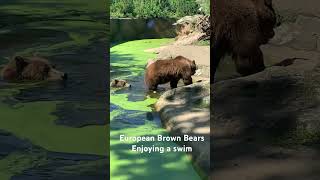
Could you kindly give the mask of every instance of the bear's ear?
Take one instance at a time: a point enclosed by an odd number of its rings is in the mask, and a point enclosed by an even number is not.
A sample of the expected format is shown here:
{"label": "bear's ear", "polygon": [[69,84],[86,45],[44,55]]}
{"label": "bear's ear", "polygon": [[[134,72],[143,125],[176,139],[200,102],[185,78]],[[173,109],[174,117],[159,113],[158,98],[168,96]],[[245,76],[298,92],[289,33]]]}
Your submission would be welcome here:
{"label": "bear's ear", "polygon": [[266,6],[267,5],[268,7],[272,6],[272,0],[264,0]]}
{"label": "bear's ear", "polygon": [[194,59],[192,62],[194,64],[196,64]]}
{"label": "bear's ear", "polygon": [[24,58],[20,56],[17,56],[14,58],[16,66],[16,70],[18,74],[22,73],[23,69],[28,65],[28,63]]}

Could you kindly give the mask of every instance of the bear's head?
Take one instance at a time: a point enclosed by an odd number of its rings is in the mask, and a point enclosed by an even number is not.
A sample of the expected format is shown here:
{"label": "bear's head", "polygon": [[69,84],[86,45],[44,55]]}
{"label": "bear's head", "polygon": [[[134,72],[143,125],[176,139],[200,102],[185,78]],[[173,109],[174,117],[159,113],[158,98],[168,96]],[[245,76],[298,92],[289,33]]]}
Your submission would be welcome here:
{"label": "bear's head", "polygon": [[259,22],[260,30],[262,34],[261,35],[261,43],[264,44],[268,43],[269,40],[274,37],[275,34],[274,29],[277,25],[277,17],[275,10],[274,11],[272,0],[253,0],[256,9]]}
{"label": "bear's head", "polygon": [[132,86],[125,80],[124,80],[115,79],[111,81],[110,86],[116,88],[128,88]]}
{"label": "bear's head", "polygon": [[67,78],[67,74],[59,71],[55,68],[55,66],[50,63],[47,59],[36,56],[28,58],[20,56],[16,56],[6,65],[4,67],[1,74],[2,78],[7,81],[26,81],[24,80],[33,81],[41,81],[45,80],[52,81],[66,80]]}

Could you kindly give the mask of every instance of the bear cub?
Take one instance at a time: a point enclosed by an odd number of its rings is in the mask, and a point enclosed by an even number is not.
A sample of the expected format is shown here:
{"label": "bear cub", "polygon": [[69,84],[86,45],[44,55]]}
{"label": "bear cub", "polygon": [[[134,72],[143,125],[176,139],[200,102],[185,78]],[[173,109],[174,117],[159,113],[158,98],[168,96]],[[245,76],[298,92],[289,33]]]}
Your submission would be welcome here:
{"label": "bear cub", "polygon": [[3,80],[8,81],[41,81],[45,80],[52,81],[66,80],[67,78],[67,74],[59,71],[57,69],[56,70],[54,65],[50,64],[48,60],[44,58],[36,56],[30,57],[28,58],[20,56],[16,56],[5,65],[1,72],[1,76]]}
{"label": "bear cub", "polygon": [[131,86],[126,80],[116,79],[115,79],[111,81],[110,86],[114,88],[130,88]]}
{"label": "bear cub", "polygon": [[192,84],[192,78],[191,76],[195,74],[197,67],[196,69],[196,64],[194,60],[192,61],[182,56],[177,56],[176,58],[172,59],[159,60],[149,63],[147,67],[146,66],[145,77],[145,83],[148,89],[151,90],[155,91],[157,88],[159,84],[164,84],[170,82],[170,85],[172,89],[177,87],[178,81],[183,78],[184,85],[188,85]]}

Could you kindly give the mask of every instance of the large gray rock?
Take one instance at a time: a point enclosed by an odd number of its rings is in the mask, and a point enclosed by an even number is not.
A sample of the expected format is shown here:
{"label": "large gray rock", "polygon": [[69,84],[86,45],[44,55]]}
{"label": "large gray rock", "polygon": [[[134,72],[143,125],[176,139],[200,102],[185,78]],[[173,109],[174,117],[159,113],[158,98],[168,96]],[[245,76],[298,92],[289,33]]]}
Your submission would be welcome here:
{"label": "large gray rock", "polygon": [[159,111],[160,116],[162,123],[167,130],[173,135],[178,136],[188,135],[195,136],[204,136],[205,140],[204,142],[199,142],[195,141],[189,142],[184,142],[183,145],[191,146],[193,150],[192,155],[194,163],[202,169],[207,174],[209,173],[210,165],[210,113],[209,109],[210,103],[210,86],[208,81],[204,81],[206,82],[197,83],[187,86],[180,87],[166,92],[161,96],[155,106],[157,111]]}
{"label": "large gray rock", "polygon": [[286,67],[275,66],[268,68],[264,71],[253,75],[219,82],[214,84],[212,88],[212,123],[214,127],[214,137],[228,136],[232,136],[250,133],[258,133],[263,135],[278,136],[289,134],[296,132],[305,132],[297,135],[312,134],[320,134],[320,120],[319,116],[320,110],[320,65],[319,58],[312,60],[295,60],[293,64]]}
{"label": "large gray rock", "polygon": [[273,3],[276,9],[288,17],[293,17],[298,14],[302,14],[308,16],[320,16],[320,9],[319,11],[320,2],[317,0],[303,0],[305,1],[297,0],[273,0]]}
{"label": "large gray rock", "polygon": [[186,44],[191,44],[201,40],[209,40],[210,38],[210,20],[208,15],[195,15],[193,16],[186,16],[180,19],[175,23],[173,24],[174,26],[175,24],[178,35],[179,36],[175,39],[180,43],[184,42],[186,38],[191,40]]}
{"label": "large gray rock", "polygon": [[320,50],[319,46],[320,30],[320,19],[319,21],[320,12],[318,7],[320,6],[320,2],[316,0],[308,0],[304,1],[294,0],[274,0],[274,5],[278,15],[278,21],[282,24],[275,29],[276,35],[270,43],[276,45],[283,45],[299,50],[316,51]]}
{"label": "large gray rock", "polygon": [[[319,150],[315,145],[320,142],[320,64],[319,57],[315,57],[316,53],[310,53],[307,60],[296,60],[293,64],[286,67],[270,67],[262,72],[249,76],[226,80],[215,83],[211,88],[212,90],[211,100],[212,104],[211,113],[211,168],[212,166],[210,179],[238,180],[259,180],[263,179],[282,180],[317,179],[320,175],[319,160]],[[296,52],[301,55],[306,55],[304,51]],[[285,52],[289,52],[293,53],[289,47]]]}
{"label": "large gray rock", "polygon": [[[211,164],[212,168],[210,179],[239,180],[287,180],[316,179],[320,178],[319,153],[317,146],[320,141],[320,63],[319,59],[320,41],[320,11],[319,7],[320,1],[316,0],[273,0],[281,25],[275,29],[276,34],[269,44],[262,46],[265,63],[267,67],[264,71],[247,77],[240,77],[235,71],[233,63],[228,56],[220,65],[217,74],[217,82],[211,88],[211,108]],[[272,66],[287,58],[302,58],[285,67]]]}

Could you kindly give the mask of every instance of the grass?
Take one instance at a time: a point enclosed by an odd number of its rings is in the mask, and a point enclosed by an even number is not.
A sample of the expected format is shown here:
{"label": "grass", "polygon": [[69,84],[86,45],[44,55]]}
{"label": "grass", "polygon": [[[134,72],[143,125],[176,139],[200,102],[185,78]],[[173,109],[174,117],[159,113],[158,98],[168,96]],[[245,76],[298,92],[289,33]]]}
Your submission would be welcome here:
{"label": "grass", "polygon": [[200,40],[202,41],[198,41],[194,43],[194,45],[201,46],[210,46],[210,41],[208,40]]}

